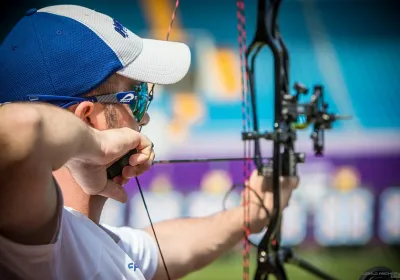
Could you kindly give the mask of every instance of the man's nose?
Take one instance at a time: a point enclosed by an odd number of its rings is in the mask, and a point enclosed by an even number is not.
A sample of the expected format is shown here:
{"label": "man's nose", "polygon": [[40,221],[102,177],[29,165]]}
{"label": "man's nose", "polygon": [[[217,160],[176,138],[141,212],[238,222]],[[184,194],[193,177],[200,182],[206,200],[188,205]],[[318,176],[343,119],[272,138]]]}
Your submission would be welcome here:
{"label": "man's nose", "polygon": [[144,126],[148,124],[150,121],[150,117],[148,113],[145,113],[145,114],[140,123],[140,126]]}

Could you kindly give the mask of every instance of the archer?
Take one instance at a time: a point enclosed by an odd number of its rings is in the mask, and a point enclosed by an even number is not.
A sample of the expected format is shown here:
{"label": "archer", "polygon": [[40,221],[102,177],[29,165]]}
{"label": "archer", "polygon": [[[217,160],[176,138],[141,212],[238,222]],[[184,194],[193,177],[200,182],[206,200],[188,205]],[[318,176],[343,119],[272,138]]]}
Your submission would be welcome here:
{"label": "archer", "polygon": [[[147,110],[153,96],[146,83],[171,84],[180,81],[186,74],[190,65],[190,50],[182,43],[141,39],[118,22],[118,29],[113,28],[115,21],[110,17],[82,7],[64,5],[28,11],[3,42],[0,49],[0,103],[5,104],[0,107],[0,277],[10,279],[178,279],[211,263],[238,243],[242,239],[243,211],[241,206],[205,218],[178,219],[155,224],[154,228],[138,229],[113,227],[99,224],[100,213],[107,198],[126,202],[127,196],[123,187],[130,178],[138,176],[149,170],[155,157],[152,142],[140,132],[140,128],[148,124],[150,119]],[[260,176],[254,171],[247,184],[253,189],[250,195],[250,232],[258,232],[269,224],[266,209],[272,210],[271,178]],[[121,174],[111,179],[107,179],[107,168],[131,150],[128,165],[123,167]],[[283,179],[281,196],[283,209],[287,204],[292,191],[298,184],[298,177]],[[134,274],[129,267],[133,259],[139,268]]]}

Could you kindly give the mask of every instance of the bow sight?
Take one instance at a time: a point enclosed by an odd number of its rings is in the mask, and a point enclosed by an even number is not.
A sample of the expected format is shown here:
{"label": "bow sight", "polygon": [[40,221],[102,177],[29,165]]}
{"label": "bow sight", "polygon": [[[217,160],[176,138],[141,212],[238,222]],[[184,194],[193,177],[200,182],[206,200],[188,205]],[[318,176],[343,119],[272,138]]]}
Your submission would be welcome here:
{"label": "bow sight", "polygon": [[[324,102],[323,89],[321,85],[314,86],[314,92],[309,103],[299,103],[299,94],[308,94],[308,89],[300,83],[296,83],[293,88],[297,91],[295,96],[284,92],[282,98],[281,121],[280,125],[275,121],[275,130],[272,132],[266,132],[260,133],[255,130],[254,132],[242,132],[242,141],[264,139],[280,143],[284,148],[282,155],[282,159],[281,172],[283,176],[297,176],[296,167],[297,163],[305,163],[305,153],[296,153],[294,150],[294,143],[297,139],[296,130],[304,129],[313,123],[313,131],[310,137],[313,143],[313,148],[316,156],[323,156],[324,146],[324,129],[331,129],[333,121],[350,118],[345,116],[340,116],[333,114],[327,113],[328,104]],[[255,159],[257,167],[264,167],[260,160],[260,155],[256,155]],[[262,168],[258,169],[261,175],[263,173]]]}
{"label": "bow sight", "polygon": [[[297,164],[305,162],[305,155],[295,151],[296,131],[313,125],[311,137],[315,154],[322,157],[324,149],[324,130],[331,128],[333,122],[339,119],[346,119],[327,112],[328,105],[324,100],[323,87],[319,85],[315,86],[311,99],[308,103],[299,103],[299,96],[308,94],[308,88],[297,82],[294,87],[296,93],[291,95],[289,85],[289,55],[280,33],[277,21],[279,9],[283,0],[259,0],[258,7],[257,26],[254,39],[246,50],[245,54],[246,68],[248,76],[249,91],[248,93],[251,104],[252,118],[252,131],[244,131],[241,138],[245,141],[254,141],[254,162],[260,175],[272,174],[273,204],[273,209],[267,231],[258,247],[258,265],[254,280],[267,279],[269,275],[273,275],[279,280],[287,279],[283,266],[284,262],[294,263],[323,279],[335,279],[310,264],[297,258],[290,248],[280,248],[280,241],[281,208],[280,201],[280,176],[297,176]],[[274,65],[274,117],[273,132],[259,132],[255,91],[254,73],[256,56],[265,45],[272,50]],[[273,159],[268,163],[263,163],[259,140],[261,139],[273,141]]]}

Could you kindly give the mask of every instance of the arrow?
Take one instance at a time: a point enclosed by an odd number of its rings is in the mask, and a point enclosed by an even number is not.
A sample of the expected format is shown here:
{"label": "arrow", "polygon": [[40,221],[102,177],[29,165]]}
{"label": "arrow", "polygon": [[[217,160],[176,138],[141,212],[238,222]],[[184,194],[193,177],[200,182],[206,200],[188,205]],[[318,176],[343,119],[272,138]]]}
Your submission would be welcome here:
{"label": "arrow", "polygon": [[[254,160],[254,158],[243,158],[239,157],[241,158],[212,158],[208,159],[206,158],[190,159],[186,159],[166,160],[162,160],[154,161],[153,164],[163,164],[182,163],[192,163],[209,162],[213,162],[232,161],[239,161],[250,160]],[[262,158],[265,160],[271,160],[271,158]]]}

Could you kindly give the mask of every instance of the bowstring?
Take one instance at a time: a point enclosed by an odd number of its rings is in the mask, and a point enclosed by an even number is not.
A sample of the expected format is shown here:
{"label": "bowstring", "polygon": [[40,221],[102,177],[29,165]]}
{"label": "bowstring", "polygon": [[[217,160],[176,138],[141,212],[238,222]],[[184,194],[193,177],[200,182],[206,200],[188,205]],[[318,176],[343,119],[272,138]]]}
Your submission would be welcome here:
{"label": "bowstring", "polygon": [[[145,200],[144,196],[138,177],[135,177],[136,182],[143,202],[152,230],[155,239],[157,244],[158,248],[163,264],[168,280],[172,280],[171,279],[165,260],[155,231],[153,223],[150,216],[147,204]],[[176,0],[175,5],[170,23],[166,37],[166,41],[168,41],[176,15],[176,12],[179,6],[179,0]],[[151,91],[150,89],[149,95],[153,96],[155,84],[152,84]],[[141,126],[139,131],[141,131]]]}
{"label": "bowstring", "polygon": [[[240,60],[241,76],[242,98],[242,126],[243,132],[249,131],[250,123],[250,109],[249,102],[250,96],[248,93],[248,81],[246,50],[247,47],[246,36],[245,5],[243,0],[237,0],[236,4],[237,6],[237,21],[238,37]],[[243,280],[249,280],[249,269],[250,265],[249,261],[250,249],[248,237],[250,234],[250,190],[245,181],[250,177],[251,167],[251,145],[250,141],[244,141],[244,158],[247,158],[243,163],[243,178],[244,176],[242,201],[243,213],[243,249],[242,253],[243,257]]]}

